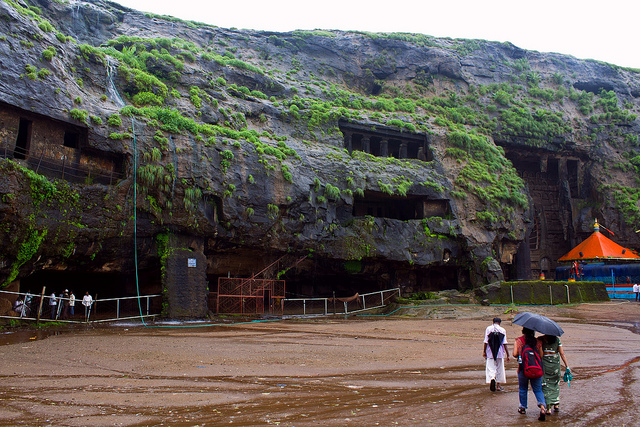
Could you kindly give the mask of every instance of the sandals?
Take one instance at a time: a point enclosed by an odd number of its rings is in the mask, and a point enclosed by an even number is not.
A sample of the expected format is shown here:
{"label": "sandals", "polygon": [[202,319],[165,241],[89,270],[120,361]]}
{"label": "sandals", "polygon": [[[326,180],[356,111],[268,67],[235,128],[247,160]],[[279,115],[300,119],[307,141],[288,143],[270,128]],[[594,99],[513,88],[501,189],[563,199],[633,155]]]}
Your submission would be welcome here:
{"label": "sandals", "polygon": [[518,409],[518,413],[522,414],[526,414],[526,409],[522,407],[519,407]]}
{"label": "sandals", "polygon": [[555,405],[554,406],[554,412],[559,412],[559,405],[557,404]]}
{"label": "sandals", "polygon": [[538,419],[540,421],[545,421],[546,419],[546,409],[543,407],[545,406],[540,405],[540,413]]}

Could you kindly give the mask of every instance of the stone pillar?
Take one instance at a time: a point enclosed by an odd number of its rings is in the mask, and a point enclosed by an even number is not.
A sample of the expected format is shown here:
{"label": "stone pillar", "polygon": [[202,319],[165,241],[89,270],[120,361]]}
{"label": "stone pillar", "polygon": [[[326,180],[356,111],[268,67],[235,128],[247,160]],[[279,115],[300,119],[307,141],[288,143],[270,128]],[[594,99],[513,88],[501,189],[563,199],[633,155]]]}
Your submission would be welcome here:
{"label": "stone pillar", "polygon": [[363,135],[362,140],[362,150],[367,153],[370,153],[370,137],[365,135]]}
{"label": "stone pillar", "polygon": [[420,146],[422,147],[419,147],[417,155],[417,159],[421,160],[426,162],[427,160],[424,147]]}
{"label": "stone pillar", "polygon": [[548,157],[549,156],[545,155],[540,158],[540,172],[546,173],[547,171],[548,161]]}
{"label": "stone pillar", "polygon": [[558,166],[559,170],[558,171],[559,180],[562,181],[568,181],[568,176],[567,159],[563,157],[563,158],[559,159]]}
{"label": "stone pillar", "polygon": [[352,141],[353,133],[349,131],[345,131],[344,134],[344,145],[348,152],[351,153],[352,151]]}
{"label": "stone pillar", "polygon": [[163,310],[163,314],[171,318],[205,318],[208,313],[208,291],[206,271],[206,257],[203,252],[204,248],[204,239],[190,236],[169,234],[166,243],[166,248],[162,249],[161,259],[164,269],[162,276],[163,300],[167,308]]}
{"label": "stone pillar", "polygon": [[406,142],[402,142],[400,145],[399,158],[402,159],[406,159],[408,156],[408,145]]}
{"label": "stone pillar", "polygon": [[382,139],[380,143],[380,157],[387,157],[388,155],[388,139]]}

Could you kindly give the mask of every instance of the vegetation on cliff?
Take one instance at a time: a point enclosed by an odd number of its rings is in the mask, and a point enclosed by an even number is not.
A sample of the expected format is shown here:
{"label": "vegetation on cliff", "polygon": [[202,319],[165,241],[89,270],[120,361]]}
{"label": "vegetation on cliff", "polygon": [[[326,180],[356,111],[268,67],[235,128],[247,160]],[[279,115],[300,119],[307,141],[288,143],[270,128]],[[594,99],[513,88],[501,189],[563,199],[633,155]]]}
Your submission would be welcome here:
{"label": "vegetation on cliff", "polygon": [[[18,80],[25,86],[23,93],[8,98],[18,107],[82,125],[90,131],[92,148],[127,155],[129,165],[136,163],[137,177],[128,172],[139,188],[138,208],[149,214],[149,234],[157,234],[168,225],[203,236],[215,234],[230,244],[282,251],[302,247],[339,260],[386,259],[411,265],[441,262],[444,239],[461,252],[458,263],[481,274],[481,260],[501,258],[496,250],[504,241],[521,242],[529,220],[530,194],[504,149],[581,158],[593,168],[593,187],[600,190],[584,202],[605,213],[611,208],[623,212],[629,224],[640,222],[637,182],[640,78],[635,70],[558,55],[522,51],[514,46],[476,40],[444,39],[417,34],[323,31],[298,31],[280,34],[220,29],[208,25],[130,11],[96,1],[94,7],[113,27],[100,26],[91,36],[65,22],[68,5],[51,2],[31,4],[23,0],[8,0],[1,12],[4,19],[0,54],[10,60],[14,69],[1,91],[9,94]],[[350,217],[355,202],[374,192],[397,201],[419,197],[449,201],[450,211],[435,240],[431,232],[407,239],[405,231],[392,248],[385,234],[392,226],[378,217]],[[402,134],[423,135],[429,140],[430,157],[396,159],[345,148],[344,123]],[[16,278],[18,268],[31,258],[53,231],[32,226],[43,218],[37,210],[22,227],[23,242],[4,249],[14,260],[7,280]],[[121,206],[113,214],[112,236],[92,236],[97,239],[113,237],[131,223],[132,206]],[[139,27],[134,30],[121,16],[134,13]],[[404,220],[407,230],[422,230],[423,224]],[[91,220],[81,215],[75,222],[81,227]],[[118,189],[120,200],[130,197],[128,190]],[[433,215],[426,229],[443,218]]]}

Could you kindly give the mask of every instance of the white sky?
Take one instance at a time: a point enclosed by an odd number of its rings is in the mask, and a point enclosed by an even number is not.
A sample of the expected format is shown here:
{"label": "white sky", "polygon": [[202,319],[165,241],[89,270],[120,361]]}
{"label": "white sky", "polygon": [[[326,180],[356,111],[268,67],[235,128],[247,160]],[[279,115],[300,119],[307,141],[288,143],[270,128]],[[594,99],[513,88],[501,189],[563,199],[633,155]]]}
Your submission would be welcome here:
{"label": "white sky", "polygon": [[543,52],[554,52],[568,54],[583,59],[595,59],[626,67],[640,68],[640,3],[635,0],[539,0],[535,1],[513,0],[426,0],[372,1],[328,0],[312,2],[296,0],[228,0],[224,1],[190,0],[114,0],[118,3],[136,10],[201,22],[227,28],[280,31],[323,29],[354,30],[377,32],[413,32],[439,37],[478,39],[501,42],[508,41],[521,48]]}

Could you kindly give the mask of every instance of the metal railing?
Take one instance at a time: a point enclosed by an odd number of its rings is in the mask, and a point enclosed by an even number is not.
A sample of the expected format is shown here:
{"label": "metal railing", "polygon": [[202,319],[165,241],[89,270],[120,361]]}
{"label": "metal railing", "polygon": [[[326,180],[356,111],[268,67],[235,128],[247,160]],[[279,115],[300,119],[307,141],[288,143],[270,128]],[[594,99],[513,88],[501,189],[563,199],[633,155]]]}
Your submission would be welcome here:
{"label": "metal railing", "polygon": [[43,148],[39,154],[30,154],[23,148],[19,147],[11,148],[5,143],[0,149],[0,158],[17,159],[26,163],[26,165],[37,173],[43,175],[53,178],[57,178],[76,183],[97,183],[107,185],[112,185],[120,180],[125,179],[127,175],[114,171],[116,170],[107,171],[97,168],[92,168],[76,165],[70,161],[65,156],[61,159],[51,156],[47,156]]}
{"label": "metal railing", "polygon": [[[162,307],[162,295],[150,295],[127,297],[98,299],[92,297],[92,303],[84,305],[82,298],[71,298],[53,294],[48,295],[40,294],[23,293],[1,290],[0,295],[0,307],[6,307],[0,314],[1,318],[41,321],[74,322],[107,322],[131,319],[152,318],[160,315]],[[3,300],[8,301],[11,307],[8,311],[7,304]]]}
{"label": "metal railing", "polygon": [[391,303],[393,299],[400,296],[400,287],[391,289],[359,295],[355,298],[285,298],[282,303],[283,304],[282,311],[282,315],[318,315],[341,314],[349,314],[377,308],[381,308]]}

